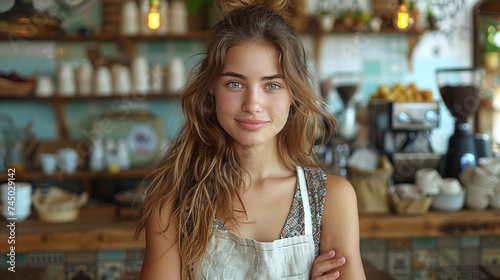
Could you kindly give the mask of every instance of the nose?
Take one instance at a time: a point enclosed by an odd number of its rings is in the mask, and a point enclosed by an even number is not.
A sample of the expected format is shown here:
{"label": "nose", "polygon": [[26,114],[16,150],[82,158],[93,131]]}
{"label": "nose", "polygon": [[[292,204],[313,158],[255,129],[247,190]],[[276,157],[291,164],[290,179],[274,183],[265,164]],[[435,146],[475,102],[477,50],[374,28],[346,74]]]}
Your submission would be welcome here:
{"label": "nose", "polygon": [[244,112],[251,113],[256,113],[261,111],[262,109],[262,98],[260,90],[257,88],[249,88],[245,93],[244,99],[242,105],[242,109]]}

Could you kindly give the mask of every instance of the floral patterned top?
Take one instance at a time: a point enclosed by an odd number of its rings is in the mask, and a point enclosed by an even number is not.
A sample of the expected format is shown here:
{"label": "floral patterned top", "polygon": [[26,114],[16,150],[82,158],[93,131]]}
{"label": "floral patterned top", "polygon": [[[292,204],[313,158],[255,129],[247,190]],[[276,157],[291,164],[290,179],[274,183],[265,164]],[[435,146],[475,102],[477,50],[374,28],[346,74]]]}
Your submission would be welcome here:
{"label": "floral patterned top", "polygon": [[[321,222],[326,194],[326,184],[327,180],[326,175],[321,169],[311,168],[303,168],[307,185],[312,218],[312,225],[313,237],[315,245],[315,251],[316,257],[319,256],[320,249],[319,246],[321,235]],[[281,239],[302,235],[303,235],[305,230],[304,225],[304,214],[301,194],[299,186],[299,181],[297,178],[296,189],[292,203],[286,222],[280,236]],[[226,230],[220,220],[216,217],[214,225],[214,229]]]}

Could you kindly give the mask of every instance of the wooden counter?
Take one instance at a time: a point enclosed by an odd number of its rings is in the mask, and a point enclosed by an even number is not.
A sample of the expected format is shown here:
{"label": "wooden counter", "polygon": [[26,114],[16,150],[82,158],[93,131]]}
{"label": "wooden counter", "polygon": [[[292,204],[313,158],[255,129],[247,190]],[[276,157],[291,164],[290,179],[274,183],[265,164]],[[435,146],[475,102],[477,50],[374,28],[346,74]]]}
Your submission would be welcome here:
{"label": "wooden counter", "polygon": [[[15,248],[17,253],[32,251],[64,251],[120,249],[145,248],[145,239],[143,235],[137,241],[133,236],[137,220],[131,215],[124,215],[117,218],[115,204],[109,204],[92,207],[85,207],[80,210],[80,216],[76,221],[65,223],[50,223],[42,222],[36,215],[36,211],[25,221],[16,223],[15,240]],[[11,245],[7,244],[9,233],[5,229],[9,221],[3,220],[0,232],[0,252],[7,252]],[[127,214],[131,214],[131,211],[127,211]]]}
{"label": "wooden counter", "polygon": [[402,216],[394,214],[381,215],[369,214],[360,215],[360,236],[365,239],[370,238],[397,238],[430,237],[455,236],[467,235],[472,236],[500,235],[500,210],[464,210],[455,212],[443,212],[429,211],[427,214],[418,216]]}
{"label": "wooden counter", "polygon": [[[125,217],[117,217],[114,204],[102,205],[82,208],[78,220],[73,222],[58,224],[44,223],[37,218],[35,213],[27,220],[16,224],[15,240],[16,253],[32,251],[63,251],[143,248],[145,243],[143,235],[138,241],[133,238],[136,222],[136,218],[129,215]],[[429,212],[425,215],[419,216],[401,216],[394,214],[380,214],[360,215],[360,234],[362,239],[373,238],[401,238],[424,237],[456,236],[467,235],[475,236],[494,235],[500,235],[500,210],[486,210],[480,211],[465,210],[451,213],[441,212]],[[11,245],[7,243],[9,236],[6,225],[7,221],[3,220],[0,232],[0,253],[7,252]]]}

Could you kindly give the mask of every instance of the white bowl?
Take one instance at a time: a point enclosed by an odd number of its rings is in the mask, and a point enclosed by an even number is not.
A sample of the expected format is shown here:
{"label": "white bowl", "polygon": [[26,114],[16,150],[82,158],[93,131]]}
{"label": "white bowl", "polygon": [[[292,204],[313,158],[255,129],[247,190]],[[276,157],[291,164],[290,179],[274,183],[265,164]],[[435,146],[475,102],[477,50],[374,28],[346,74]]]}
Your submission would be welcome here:
{"label": "white bowl", "polygon": [[453,194],[442,192],[436,196],[435,197],[431,206],[432,209],[439,211],[444,211],[449,212],[461,210],[464,206],[465,198],[466,191],[462,189],[459,193],[453,193]]}

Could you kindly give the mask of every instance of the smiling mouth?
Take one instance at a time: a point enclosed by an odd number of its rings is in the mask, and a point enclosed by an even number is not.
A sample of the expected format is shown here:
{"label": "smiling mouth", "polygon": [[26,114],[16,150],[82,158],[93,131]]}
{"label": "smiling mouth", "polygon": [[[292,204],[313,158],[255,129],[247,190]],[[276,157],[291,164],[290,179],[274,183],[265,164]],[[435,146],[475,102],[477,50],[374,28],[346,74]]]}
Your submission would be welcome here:
{"label": "smiling mouth", "polygon": [[239,125],[241,127],[245,129],[246,130],[254,131],[259,129],[266,125],[268,122],[266,121],[250,119],[236,119],[236,121]]}

